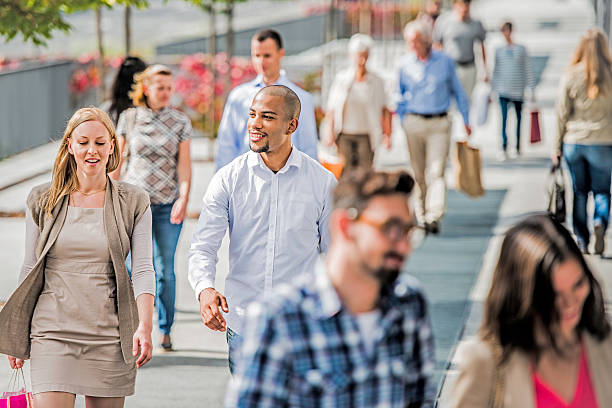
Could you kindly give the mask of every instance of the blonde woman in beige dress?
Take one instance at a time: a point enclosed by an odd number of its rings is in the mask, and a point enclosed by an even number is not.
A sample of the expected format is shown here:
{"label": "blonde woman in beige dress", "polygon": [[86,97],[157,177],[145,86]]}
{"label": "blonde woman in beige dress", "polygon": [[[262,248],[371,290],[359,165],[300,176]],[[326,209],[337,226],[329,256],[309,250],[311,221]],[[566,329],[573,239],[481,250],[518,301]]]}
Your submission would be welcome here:
{"label": "blonde woman in beige dress", "polygon": [[[35,406],[47,408],[74,407],[75,395],[84,395],[87,408],[123,408],[125,397],[134,393],[136,370],[150,360],[152,353],[151,334],[155,284],[152,262],[151,215],[147,193],[137,187],[112,180],[106,175],[118,166],[119,160],[116,137],[112,123],[107,114],[95,107],[78,110],[69,121],[54,166],[52,183],[33,188],[28,198],[26,220],[26,255],[18,287],[0,313],[0,352],[7,354],[12,368],[22,368],[25,359],[31,358],[31,377]],[[131,281],[124,264],[130,247],[132,252],[132,274]]]}

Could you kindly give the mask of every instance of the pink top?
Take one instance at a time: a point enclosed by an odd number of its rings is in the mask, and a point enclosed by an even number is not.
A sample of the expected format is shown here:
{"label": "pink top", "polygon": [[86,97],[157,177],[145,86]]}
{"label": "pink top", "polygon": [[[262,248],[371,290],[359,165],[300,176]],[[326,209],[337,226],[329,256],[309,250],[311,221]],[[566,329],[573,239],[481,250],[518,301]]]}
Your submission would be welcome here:
{"label": "pink top", "polygon": [[536,403],[536,408],[598,408],[598,404],[589,373],[584,346],[582,347],[578,378],[573,398],[570,402],[564,401],[562,397],[557,394],[553,389],[540,378],[533,369],[533,378],[535,387]]}

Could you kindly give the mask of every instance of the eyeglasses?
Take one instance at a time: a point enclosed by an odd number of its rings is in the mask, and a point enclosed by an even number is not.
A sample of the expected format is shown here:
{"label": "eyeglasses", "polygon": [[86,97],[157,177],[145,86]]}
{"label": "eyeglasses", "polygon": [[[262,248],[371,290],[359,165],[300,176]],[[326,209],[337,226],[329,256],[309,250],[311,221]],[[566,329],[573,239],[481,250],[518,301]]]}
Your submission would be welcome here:
{"label": "eyeglasses", "polygon": [[363,215],[355,216],[354,220],[371,226],[379,230],[388,239],[394,243],[406,238],[410,243],[412,249],[415,249],[421,246],[426,236],[425,228],[414,221],[407,223],[400,219],[393,217],[383,222],[375,221]]}

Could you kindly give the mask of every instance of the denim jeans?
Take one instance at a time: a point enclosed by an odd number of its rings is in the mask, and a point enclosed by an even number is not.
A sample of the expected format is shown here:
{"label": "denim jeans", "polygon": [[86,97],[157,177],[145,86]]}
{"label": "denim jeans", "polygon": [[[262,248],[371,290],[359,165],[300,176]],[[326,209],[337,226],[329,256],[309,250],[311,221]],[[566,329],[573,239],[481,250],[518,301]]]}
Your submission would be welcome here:
{"label": "denim jeans", "polygon": [[508,106],[511,102],[513,104],[516,116],[517,123],[516,134],[516,148],[517,152],[520,152],[520,137],[521,129],[522,111],[522,107],[523,101],[519,100],[512,100],[506,97],[500,96],[499,101],[501,109],[502,119],[502,147],[503,151],[507,151],[507,132],[506,132],[508,112]]}
{"label": "denim jeans", "polygon": [[572,178],[574,195],[573,204],[573,228],[579,242],[584,245],[588,245],[590,236],[587,224],[587,204],[589,192],[593,193],[595,207],[594,205],[593,223],[603,225],[604,231],[608,228],[610,213],[610,192],[612,168],[612,145],[591,145],[565,144],[564,149],[564,157],[567,163]]}
{"label": "denim jeans", "polygon": [[158,312],[158,325],[162,334],[169,334],[174,321],[176,288],[176,283],[174,269],[175,261],[174,257],[180,234],[182,228],[182,224],[172,224],[170,221],[170,215],[173,204],[161,204],[159,205],[151,204],[152,218],[153,256],[153,262],[156,278],[157,293],[155,302]]}
{"label": "denim jeans", "polygon": [[228,364],[230,372],[232,375],[234,374],[235,364],[237,356],[238,350],[242,337],[227,326],[226,331],[226,339],[228,346]]}

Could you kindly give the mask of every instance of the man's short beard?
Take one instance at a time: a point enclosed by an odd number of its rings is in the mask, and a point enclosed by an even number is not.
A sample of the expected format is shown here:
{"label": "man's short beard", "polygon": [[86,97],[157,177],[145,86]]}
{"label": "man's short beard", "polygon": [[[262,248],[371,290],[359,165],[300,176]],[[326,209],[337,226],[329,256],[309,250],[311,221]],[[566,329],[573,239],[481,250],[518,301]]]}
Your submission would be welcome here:
{"label": "man's short beard", "polygon": [[392,268],[388,268],[382,267],[375,270],[373,275],[379,282],[381,286],[381,290],[393,285],[396,281],[400,274],[400,269]]}
{"label": "man's short beard", "polygon": [[269,144],[267,141],[264,146],[258,147],[252,143],[250,143],[250,148],[253,152],[258,153],[265,153],[269,152]]}

